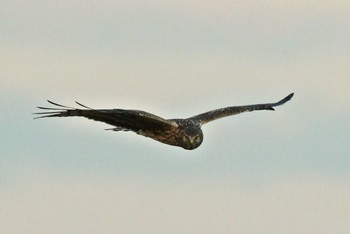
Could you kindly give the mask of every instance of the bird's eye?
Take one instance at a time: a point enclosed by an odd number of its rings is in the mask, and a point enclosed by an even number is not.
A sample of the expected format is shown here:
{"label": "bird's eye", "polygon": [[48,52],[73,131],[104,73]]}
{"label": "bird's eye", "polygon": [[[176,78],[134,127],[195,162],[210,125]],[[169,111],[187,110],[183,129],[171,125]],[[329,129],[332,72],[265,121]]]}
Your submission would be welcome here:
{"label": "bird's eye", "polygon": [[201,140],[200,136],[198,134],[195,138],[196,143],[197,142],[200,142]]}
{"label": "bird's eye", "polygon": [[183,142],[188,142],[189,140],[188,136],[184,135],[182,137]]}

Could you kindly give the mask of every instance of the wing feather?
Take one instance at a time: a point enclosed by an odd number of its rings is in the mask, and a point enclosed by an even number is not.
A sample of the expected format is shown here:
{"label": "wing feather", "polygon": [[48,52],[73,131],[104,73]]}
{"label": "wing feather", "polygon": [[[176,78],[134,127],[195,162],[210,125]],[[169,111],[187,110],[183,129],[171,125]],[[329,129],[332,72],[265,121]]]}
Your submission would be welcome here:
{"label": "wing feather", "polygon": [[228,107],[214,110],[197,115],[190,118],[200,122],[201,124],[202,125],[214,120],[225,117],[238,114],[245,112],[248,112],[258,110],[274,110],[274,107],[282,105],[287,102],[293,97],[294,93],[292,93],[288,95],[288,96],[281,100],[275,103],[257,104],[253,105],[237,106]]}
{"label": "wing feather", "polygon": [[144,111],[136,110],[114,109],[93,109],[82,104],[78,102],[75,102],[82,107],[87,108],[85,109],[73,108],[61,105],[48,100],[49,103],[57,107],[53,108],[47,107],[37,107],[40,109],[47,111],[43,112],[33,113],[40,115],[34,119],[40,118],[53,117],[65,117],[78,116],[83,117],[97,121],[103,122],[116,127],[114,130],[130,130],[136,132],[141,130],[164,129],[170,129],[177,126],[175,123],[169,120],[166,120],[160,117]]}

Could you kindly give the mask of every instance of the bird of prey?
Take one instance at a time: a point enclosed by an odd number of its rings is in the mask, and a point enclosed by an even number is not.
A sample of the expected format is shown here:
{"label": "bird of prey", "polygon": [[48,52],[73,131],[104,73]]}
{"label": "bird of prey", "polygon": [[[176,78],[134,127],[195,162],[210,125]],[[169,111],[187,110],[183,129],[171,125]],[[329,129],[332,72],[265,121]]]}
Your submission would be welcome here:
{"label": "bird of prey", "polygon": [[210,111],[184,119],[165,119],[156,115],[141,110],[119,109],[93,109],[77,102],[76,102],[81,108],[73,108],[61,105],[48,100],[49,103],[55,106],[51,108],[38,106],[38,108],[46,112],[34,113],[41,115],[37,118],[54,117],[65,117],[78,116],[106,123],[115,127],[108,130],[121,131],[132,131],[140,135],[151,138],[160,142],[170,145],[181,147],[187,150],[193,150],[200,146],[203,140],[203,134],[201,126],[211,121],[221,118],[242,113],[258,110],[274,110],[274,107],[279,106],[290,100],[294,96],[293,92],[279,102],[271,103],[237,106],[222,108]]}

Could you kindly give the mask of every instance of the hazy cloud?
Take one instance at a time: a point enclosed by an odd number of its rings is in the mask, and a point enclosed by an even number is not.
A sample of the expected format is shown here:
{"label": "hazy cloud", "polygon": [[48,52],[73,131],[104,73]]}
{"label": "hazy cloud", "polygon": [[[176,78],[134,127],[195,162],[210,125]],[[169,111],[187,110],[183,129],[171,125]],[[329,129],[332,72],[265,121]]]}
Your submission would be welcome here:
{"label": "hazy cloud", "polygon": [[0,230],[5,233],[92,233],[96,232],[111,233],[181,233],[185,232],[198,233],[298,233],[347,233],[350,227],[346,217],[350,211],[348,196],[350,192],[349,184],[340,184],[320,178],[293,178],[252,187],[233,182],[223,182],[219,184],[215,181],[193,183],[189,182],[159,184],[155,183],[145,183],[118,179],[114,181],[102,179],[94,179],[90,180],[74,178],[66,180],[46,178],[42,175],[34,181],[17,189],[11,189],[0,195],[1,220]]}

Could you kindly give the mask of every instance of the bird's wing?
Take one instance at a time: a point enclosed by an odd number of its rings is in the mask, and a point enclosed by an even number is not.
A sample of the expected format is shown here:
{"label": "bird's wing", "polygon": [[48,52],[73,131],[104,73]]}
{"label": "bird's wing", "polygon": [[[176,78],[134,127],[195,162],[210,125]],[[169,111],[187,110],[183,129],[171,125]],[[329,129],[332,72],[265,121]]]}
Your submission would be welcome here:
{"label": "bird's wing", "polygon": [[202,125],[214,120],[225,117],[238,114],[245,112],[248,112],[258,110],[274,110],[274,108],[273,107],[282,105],[288,101],[293,97],[294,93],[292,93],[288,95],[288,96],[281,100],[275,103],[257,104],[253,105],[237,106],[228,107],[214,110],[197,115],[190,118],[190,119],[194,119],[200,122],[201,124]]}
{"label": "bird's wing", "polygon": [[56,106],[56,108],[37,107],[42,110],[46,110],[46,112],[33,113],[35,114],[42,115],[35,118],[56,117],[63,117],[78,116],[85,117],[89,119],[106,123],[116,127],[112,130],[128,130],[132,131],[137,132],[141,130],[166,129],[171,129],[177,126],[174,122],[164,119],[160,117],[144,111],[136,110],[114,109],[93,109],[76,102],[79,105],[85,109],[73,108],[61,105],[48,100],[49,103]]}

